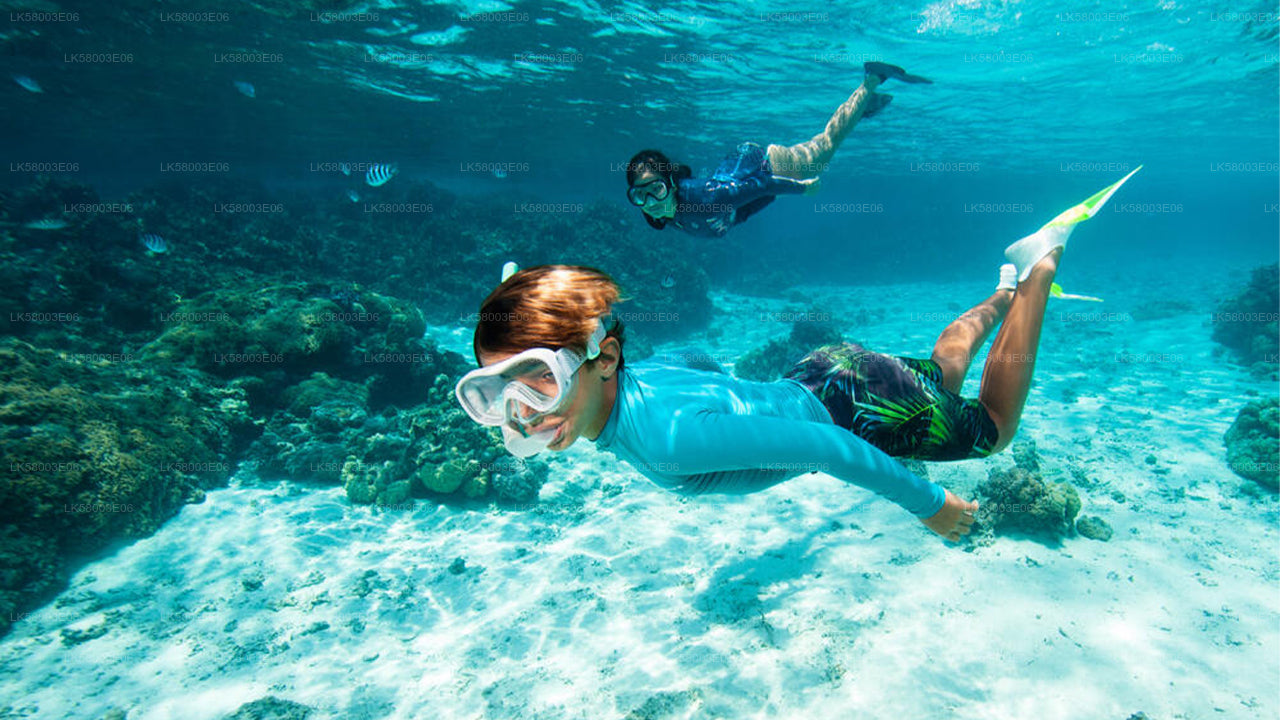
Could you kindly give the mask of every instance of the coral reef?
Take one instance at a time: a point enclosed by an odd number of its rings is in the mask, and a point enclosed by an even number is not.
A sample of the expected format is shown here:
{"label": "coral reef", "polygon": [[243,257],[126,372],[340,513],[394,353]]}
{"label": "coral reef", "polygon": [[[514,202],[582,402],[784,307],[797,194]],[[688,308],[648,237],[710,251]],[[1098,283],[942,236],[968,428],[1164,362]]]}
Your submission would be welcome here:
{"label": "coral reef", "polygon": [[265,697],[243,704],[231,715],[226,716],[225,720],[305,720],[312,714],[312,708],[302,704],[270,696]]}
{"label": "coral reef", "polygon": [[975,523],[984,533],[1021,532],[1054,542],[1073,534],[1075,519],[1081,508],[1081,501],[1075,488],[1068,483],[1045,482],[1037,472],[1016,467],[1005,470],[991,470],[988,480],[978,485],[977,492],[983,499],[975,516]]}
{"label": "coral reef", "polygon": [[15,338],[0,339],[0,452],[7,461],[0,468],[0,522],[5,528],[0,560],[0,627],[6,627],[13,610],[41,597],[66,579],[63,556],[96,552],[118,537],[135,538],[149,535],[185,503],[202,500],[204,490],[225,484],[233,458],[256,431],[242,390],[210,383],[197,371],[176,369],[167,378],[124,356],[84,356],[38,348]]}
{"label": "coral reef", "polygon": [[[390,183],[364,203],[324,202],[321,195],[283,195],[240,180],[209,176],[196,183],[173,181],[133,193],[127,199],[128,212],[62,215],[62,207],[101,204],[96,192],[83,185],[45,178],[17,191],[0,192],[0,218],[17,226],[0,234],[0,308],[5,314],[75,313],[76,323],[10,322],[6,331],[36,344],[73,350],[117,349],[150,341],[184,300],[215,289],[260,287],[291,283],[314,283],[338,288],[334,296],[355,285],[386,297],[413,298],[432,324],[468,323],[508,259],[525,266],[566,261],[598,267],[617,279],[630,300],[619,308],[636,338],[652,342],[675,339],[707,327],[712,310],[704,271],[712,246],[680,233],[668,233],[663,243],[653,243],[652,230],[625,208],[606,202],[571,207],[576,212],[550,212],[537,203],[513,204],[510,197],[462,199],[426,182]],[[162,254],[147,253],[137,239],[142,231],[165,237],[171,249]],[[53,231],[23,228],[28,221],[61,218],[67,226]]]}
{"label": "coral reef", "polygon": [[[261,202],[264,193],[249,183],[207,178],[197,186],[172,182],[131,196],[123,203],[102,203],[95,192],[84,186],[43,177],[27,187],[0,195],[0,214],[19,226],[0,235],[0,310],[9,321],[6,331],[38,345],[77,351],[112,351],[150,340],[163,325],[162,319],[183,299],[215,287],[253,285],[258,277],[272,277],[275,283],[311,277],[316,264],[309,247],[290,241],[297,233],[294,221],[286,211],[248,214],[209,212],[211,207],[242,207]],[[170,249],[164,254],[148,253],[138,240],[142,231],[166,237]],[[13,317],[42,316],[66,314],[75,319],[62,322],[14,322]],[[52,219],[66,226],[52,231],[27,228],[22,224],[34,219]],[[64,207],[116,207],[118,212],[63,212]]]}
{"label": "coral reef", "polygon": [[1255,481],[1273,490],[1280,490],[1280,399],[1274,397],[1249,403],[1242,408],[1224,436],[1228,464],[1234,472],[1242,477]]}
{"label": "coral reef", "polygon": [[[223,377],[259,378],[273,387],[290,385],[317,372],[329,372],[357,382],[372,381],[366,392],[375,397],[391,397],[410,403],[423,400],[422,388],[434,363],[432,349],[423,338],[425,323],[419,310],[401,301],[353,289],[342,304],[327,296],[325,287],[298,283],[245,291],[234,287],[214,290],[184,302],[168,316],[169,326],[157,339],[140,349],[144,360],[187,364]],[[272,393],[254,392],[253,399],[274,402],[279,398]]]}
{"label": "coral reef", "polygon": [[1020,468],[1029,472],[1036,473],[1040,471],[1039,457],[1034,439],[1027,437],[1020,437],[1013,442],[1011,452],[1016,467]]}
{"label": "coral reef", "polygon": [[1107,542],[1113,535],[1113,531],[1109,524],[1100,518],[1095,516],[1087,516],[1079,519],[1076,523],[1076,531],[1082,536],[1091,539]]}
{"label": "coral reef", "polygon": [[703,694],[701,690],[694,688],[689,690],[679,691],[663,691],[652,694],[639,706],[629,712],[622,720],[657,720],[681,715],[692,705],[696,707],[703,701]]}
{"label": "coral reef", "polygon": [[422,334],[426,324],[418,310],[398,300],[358,289],[335,299],[314,286],[290,283],[247,292],[221,288],[184,303],[175,314],[180,320],[142,350],[145,359],[186,364],[236,379],[247,391],[256,412],[269,417],[265,431],[252,454],[267,472],[276,472],[292,479],[342,483],[353,503],[399,504],[413,495],[461,493],[472,499],[488,494],[488,472],[483,468],[505,452],[490,431],[476,427],[455,404],[451,383],[468,369],[464,360],[455,353],[443,352]]}
{"label": "coral reef", "polygon": [[490,495],[499,500],[527,502],[535,498],[548,473],[544,462],[519,463],[510,459],[494,431],[476,426],[454,402],[452,380],[462,373],[463,361],[457,354],[440,352],[432,346],[434,379],[422,385],[424,402],[402,410],[389,405],[376,407],[359,384],[318,373],[284,391],[283,407],[274,413],[248,455],[258,461],[261,474],[343,485],[351,502],[362,504],[397,505],[411,498],[450,496],[479,499]]}
{"label": "coral reef", "polygon": [[1213,317],[1212,339],[1227,348],[1238,361],[1249,366],[1252,373],[1260,377],[1274,379],[1280,366],[1280,324],[1277,319],[1280,308],[1280,263],[1254,269],[1249,283],[1239,294],[1220,303]]}
{"label": "coral reef", "polygon": [[[787,338],[771,340],[765,345],[746,353],[735,363],[734,372],[737,376],[753,381],[769,381],[778,379],[807,354],[818,347],[841,342],[842,337],[838,329],[830,322],[809,322],[802,321],[794,323]],[[830,316],[820,311],[814,311],[820,315]]]}

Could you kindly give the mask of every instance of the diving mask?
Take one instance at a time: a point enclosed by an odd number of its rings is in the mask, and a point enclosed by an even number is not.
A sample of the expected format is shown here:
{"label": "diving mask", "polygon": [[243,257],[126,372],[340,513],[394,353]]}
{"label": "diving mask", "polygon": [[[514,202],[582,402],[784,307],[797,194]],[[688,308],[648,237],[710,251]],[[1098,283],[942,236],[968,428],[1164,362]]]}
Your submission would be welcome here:
{"label": "diving mask", "polygon": [[629,187],[627,193],[629,201],[637,207],[643,207],[650,198],[660,201],[665,200],[670,192],[670,187],[665,180],[660,178],[642,184]]}
{"label": "diving mask", "polygon": [[462,407],[475,422],[489,426],[501,426],[508,449],[519,457],[527,457],[543,449],[551,442],[558,427],[549,431],[531,433],[547,416],[562,411],[573,395],[576,372],[586,361],[599,355],[601,342],[607,334],[606,314],[597,319],[597,326],[588,340],[586,356],[568,347],[553,351],[547,348],[531,348],[498,363],[470,371],[457,383],[455,393]]}

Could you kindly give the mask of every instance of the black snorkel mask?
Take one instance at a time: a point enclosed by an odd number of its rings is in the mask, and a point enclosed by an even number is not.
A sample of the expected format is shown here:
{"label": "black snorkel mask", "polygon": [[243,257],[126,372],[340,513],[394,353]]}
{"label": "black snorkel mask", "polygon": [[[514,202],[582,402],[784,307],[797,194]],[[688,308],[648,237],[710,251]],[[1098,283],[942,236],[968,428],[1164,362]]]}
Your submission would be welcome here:
{"label": "black snorkel mask", "polygon": [[638,207],[643,207],[650,198],[660,201],[665,200],[671,192],[671,184],[667,178],[658,178],[648,182],[628,187],[627,196],[630,203]]}

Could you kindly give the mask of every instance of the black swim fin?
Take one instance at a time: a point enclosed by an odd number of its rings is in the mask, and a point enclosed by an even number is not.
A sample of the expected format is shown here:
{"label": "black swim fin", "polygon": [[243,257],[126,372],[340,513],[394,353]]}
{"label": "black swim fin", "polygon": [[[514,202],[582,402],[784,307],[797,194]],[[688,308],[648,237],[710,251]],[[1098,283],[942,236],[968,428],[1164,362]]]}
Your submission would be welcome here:
{"label": "black swim fin", "polygon": [[863,115],[863,119],[872,117],[879,113],[890,104],[893,98],[892,95],[881,93],[873,93],[868,100],[868,106]]}
{"label": "black swim fin", "polygon": [[890,79],[896,79],[903,82],[915,84],[932,84],[932,81],[924,77],[907,73],[903,68],[890,64],[878,62],[865,62],[864,67],[864,73],[876,75],[881,78],[881,83]]}

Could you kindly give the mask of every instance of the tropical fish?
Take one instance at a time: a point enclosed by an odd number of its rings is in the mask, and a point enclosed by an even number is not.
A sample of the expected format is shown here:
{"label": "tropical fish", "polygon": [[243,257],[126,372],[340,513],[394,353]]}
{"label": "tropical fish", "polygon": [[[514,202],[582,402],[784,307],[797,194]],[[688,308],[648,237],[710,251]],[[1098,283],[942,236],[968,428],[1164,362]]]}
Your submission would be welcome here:
{"label": "tropical fish", "polygon": [[68,223],[64,220],[56,218],[50,218],[48,219],[41,219],[28,222],[23,226],[28,229],[48,231],[64,229],[68,227]]}
{"label": "tropical fish", "polygon": [[28,76],[22,75],[16,75],[12,78],[19,86],[33,93],[43,93],[44,91],[38,82]]}
{"label": "tropical fish", "polygon": [[167,243],[161,236],[150,233],[141,234],[139,240],[150,253],[159,254],[164,254],[167,250]]}
{"label": "tropical fish", "polygon": [[390,164],[376,163],[371,165],[366,174],[366,183],[373,187],[378,187],[384,184],[397,174],[398,170],[396,164]]}
{"label": "tropical fish", "polygon": [[344,176],[351,176],[351,169],[350,164],[344,162],[339,164],[340,169]]}
{"label": "tropical fish", "polygon": [[661,284],[663,288],[669,289],[675,287],[676,281],[673,275],[667,275],[663,280]]}
{"label": "tropical fish", "polygon": [[356,304],[361,300],[361,296],[359,292],[351,288],[334,288],[324,297],[338,305],[346,312],[350,312],[354,309]]}
{"label": "tropical fish", "polygon": [[352,188],[347,191],[347,196],[351,202],[356,203],[360,201],[360,197],[358,192]]}
{"label": "tropical fish", "polygon": [[493,176],[498,179],[505,179],[507,176],[507,171],[502,168],[495,168],[491,171]]}
{"label": "tropical fish", "polygon": [[256,98],[256,89],[251,83],[243,81],[234,81],[235,88],[243,95],[250,98]]}

